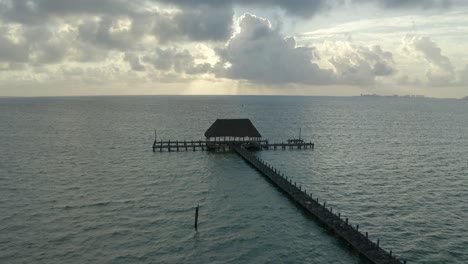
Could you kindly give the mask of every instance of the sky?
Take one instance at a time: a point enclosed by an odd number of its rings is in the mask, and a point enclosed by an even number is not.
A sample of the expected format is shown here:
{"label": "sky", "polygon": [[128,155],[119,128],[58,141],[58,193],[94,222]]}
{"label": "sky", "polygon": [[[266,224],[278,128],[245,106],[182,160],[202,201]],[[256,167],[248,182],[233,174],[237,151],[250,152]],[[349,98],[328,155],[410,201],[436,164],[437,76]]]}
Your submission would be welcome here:
{"label": "sky", "polygon": [[401,95],[424,95],[429,97],[456,98],[468,96],[468,1],[458,0],[187,0],[0,0],[0,96],[138,95],[155,94],[188,95],[294,95],[349,96],[362,94]]}

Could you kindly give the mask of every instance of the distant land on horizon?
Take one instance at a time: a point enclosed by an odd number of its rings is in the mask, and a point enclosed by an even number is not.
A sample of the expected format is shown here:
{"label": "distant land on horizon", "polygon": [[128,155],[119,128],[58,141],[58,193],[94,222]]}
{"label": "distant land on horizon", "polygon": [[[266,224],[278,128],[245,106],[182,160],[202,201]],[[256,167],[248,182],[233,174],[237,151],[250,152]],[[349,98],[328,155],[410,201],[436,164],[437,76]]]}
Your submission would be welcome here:
{"label": "distant land on horizon", "polygon": [[342,95],[338,96],[330,95],[329,96],[323,95],[302,95],[286,94],[282,95],[272,94],[227,94],[223,95],[217,94],[160,94],[124,94],[106,95],[104,94],[100,95],[96,95],[91,94],[87,95],[58,95],[36,96],[0,96],[0,99],[17,98],[50,98],[73,97],[123,97],[127,96],[131,97],[136,96],[191,96],[195,97],[200,96],[250,96],[267,97],[271,96],[278,97],[367,97],[390,98],[405,98],[428,99],[449,99],[464,100],[468,100],[468,96],[460,98],[448,97],[430,97],[423,95],[412,95],[408,94],[404,95],[392,94],[394,95],[372,94],[348,95]]}

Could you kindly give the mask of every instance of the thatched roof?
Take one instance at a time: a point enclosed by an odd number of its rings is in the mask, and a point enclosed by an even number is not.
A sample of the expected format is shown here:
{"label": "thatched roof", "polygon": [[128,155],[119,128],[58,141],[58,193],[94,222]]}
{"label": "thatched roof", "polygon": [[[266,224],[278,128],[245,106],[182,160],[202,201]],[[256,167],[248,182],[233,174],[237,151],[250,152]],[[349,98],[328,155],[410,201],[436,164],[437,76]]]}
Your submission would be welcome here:
{"label": "thatched roof", "polygon": [[258,131],[249,119],[217,119],[210,127],[205,133],[205,137],[262,137]]}

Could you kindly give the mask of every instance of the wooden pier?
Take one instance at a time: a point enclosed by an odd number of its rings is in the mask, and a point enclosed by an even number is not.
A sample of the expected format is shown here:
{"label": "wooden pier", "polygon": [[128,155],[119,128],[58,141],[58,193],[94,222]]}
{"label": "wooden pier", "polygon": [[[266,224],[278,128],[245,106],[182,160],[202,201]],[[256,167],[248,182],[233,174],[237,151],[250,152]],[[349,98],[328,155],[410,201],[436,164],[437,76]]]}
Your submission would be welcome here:
{"label": "wooden pier", "polygon": [[273,149],[275,150],[280,149],[284,150],[289,149],[314,149],[314,143],[310,142],[299,141],[278,143],[271,143],[267,140],[240,140],[219,140],[217,141],[195,140],[186,141],[188,140],[178,141],[154,141],[152,146],[153,152],[159,151],[160,152],[167,151],[171,152],[172,151],[195,151],[199,150],[203,151],[207,150],[222,151],[227,151],[231,150],[230,145],[235,144],[240,145],[246,148],[259,149],[257,150],[266,149]]}
{"label": "wooden pier", "polygon": [[[157,141],[156,134],[152,147],[153,152],[174,151],[234,151],[241,157],[249,163],[285,194],[322,223],[330,230],[334,232],[368,260],[372,263],[387,264],[402,263],[391,251],[388,252],[381,248],[379,240],[375,242],[369,239],[367,231],[365,235],[359,231],[359,225],[353,226],[349,224],[347,217],[343,219],[339,213],[333,213],[333,208],[327,208],[325,203],[320,204],[318,198],[309,194],[294,182],[286,177],[273,167],[256,157],[250,150],[305,149],[314,149],[314,143],[310,142],[305,142],[301,137],[301,130],[298,138],[289,139],[285,142],[281,143],[271,143],[267,140],[263,139],[258,131],[249,119],[217,119],[204,134],[207,140],[189,141]],[[406,264],[406,259],[402,262]]]}
{"label": "wooden pier", "polygon": [[[367,231],[365,235],[359,231],[359,225],[353,226],[348,223],[348,218],[343,219],[339,213],[333,213],[333,208],[327,208],[325,202],[322,204],[319,203],[319,199],[311,194],[307,194],[306,190],[299,186],[294,182],[286,177],[273,167],[258,158],[252,153],[239,144],[231,144],[230,148],[262,174],[279,189],[289,196],[293,200],[327,227],[348,243],[358,252],[372,263],[385,264],[402,263],[391,251],[387,252],[379,246],[379,240],[376,242],[371,241],[368,237]],[[407,263],[406,260],[402,262]]]}

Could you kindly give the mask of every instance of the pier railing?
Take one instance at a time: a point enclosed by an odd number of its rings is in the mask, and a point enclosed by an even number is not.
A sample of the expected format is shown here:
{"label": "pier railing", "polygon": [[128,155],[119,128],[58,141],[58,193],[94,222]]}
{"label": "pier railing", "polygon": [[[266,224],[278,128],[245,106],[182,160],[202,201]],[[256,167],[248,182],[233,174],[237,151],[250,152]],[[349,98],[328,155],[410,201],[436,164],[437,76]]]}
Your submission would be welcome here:
{"label": "pier railing", "polygon": [[[402,263],[392,251],[388,252],[381,248],[379,239],[375,242],[369,239],[368,232],[365,232],[365,235],[359,231],[359,225],[353,226],[349,223],[348,218],[342,218],[340,213],[333,212],[333,208],[327,208],[325,202],[321,204],[318,197],[313,197],[313,193],[307,193],[307,191],[287,177],[275,168],[257,157],[249,151],[241,146],[232,144],[230,147],[240,156],[260,172],[271,182],[293,200],[314,216],[328,228],[334,232],[340,237],[346,241],[358,252],[373,263]],[[406,259],[402,262],[406,264]]]}
{"label": "pier railing", "polygon": [[314,143],[310,142],[295,142],[271,143],[267,140],[222,140],[214,141],[200,140],[166,141],[154,141],[152,146],[153,152],[160,151],[158,152],[167,151],[195,151],[199,150],[203,151],[208,150],[216,150],[220,151],[231,150],[230,145],[238,145],[243,146],[247,148],[262,149],[283,149],[281,150],[290,149],[303,149],[314,148]]}

